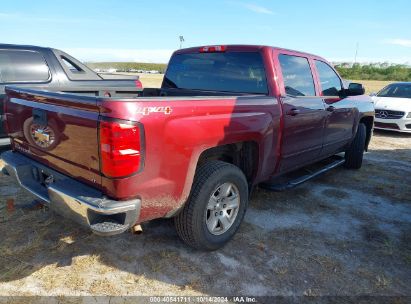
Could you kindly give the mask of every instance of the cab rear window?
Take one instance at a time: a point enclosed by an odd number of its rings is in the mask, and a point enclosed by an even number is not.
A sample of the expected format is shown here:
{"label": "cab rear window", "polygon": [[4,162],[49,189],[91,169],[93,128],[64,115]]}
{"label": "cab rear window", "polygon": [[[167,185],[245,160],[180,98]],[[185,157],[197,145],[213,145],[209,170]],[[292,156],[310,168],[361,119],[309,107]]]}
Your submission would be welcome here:
{"label": "cab rear window", "polygon": [[254,94],[268,94],[267,82],[262,57],[260,53],[256,52],[223,52],[219,53],[206,53],[178,54],[172,57],[166,73],[163,85],[164,88],[170,88],[209,91],[215,91]]}

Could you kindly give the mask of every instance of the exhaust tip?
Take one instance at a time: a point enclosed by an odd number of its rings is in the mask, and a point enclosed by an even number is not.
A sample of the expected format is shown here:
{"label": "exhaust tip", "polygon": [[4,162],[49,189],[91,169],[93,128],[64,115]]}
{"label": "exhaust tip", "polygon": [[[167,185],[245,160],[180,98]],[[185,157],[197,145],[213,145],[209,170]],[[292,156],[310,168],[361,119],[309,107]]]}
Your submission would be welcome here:
{"label": "exhaust tip", "polygon": [[141,226],[142,225],[137,224],[139,225],[134,225],[131,229],[132,234],[136,234],[137,235],[142,234],[143,230]]}

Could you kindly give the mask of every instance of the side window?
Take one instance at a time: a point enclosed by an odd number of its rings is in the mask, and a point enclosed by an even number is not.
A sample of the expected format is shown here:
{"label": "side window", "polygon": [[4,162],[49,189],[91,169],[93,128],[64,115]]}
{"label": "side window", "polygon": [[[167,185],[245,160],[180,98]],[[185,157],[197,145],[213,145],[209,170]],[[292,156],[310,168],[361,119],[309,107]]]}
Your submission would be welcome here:
{"label": "side window", "polygon": [[65,73],[70,80],[101,80],[102,78],[89,68],[85,65],[76,59],[65,53],[59,50],[53,49],[52,50],[60,64]]}
{"label": "side window", "polygon": [[83,69],[82,69],[77,65],[71,61],[69,59],[62,56],[61,55],[61,59],[64,64],[68,70],[69,69],[72,73],[85,73]]}
{"label": "side window", "polygon": [[332,68],[327,64],[321,61],[315,60],[315,64],[319,75],[321,85],[322,93],[323,96],[338,96],[342,88],[341,80]]}
{"label": "side window", "polygon": [[315,91],[314,82],[310,66],[307,58],[295,56],[280,54],[279,56],[279,60],[282,72],[286,94],[297,96],[315,96]]}
{"label": "side window", "polygon": [[34,82],[47,82],[50,78],[50,74],[49,69],[43,57],[40,53],[34,51],[16,50],[0,50],[0,69],[1,81],[5,83]]}

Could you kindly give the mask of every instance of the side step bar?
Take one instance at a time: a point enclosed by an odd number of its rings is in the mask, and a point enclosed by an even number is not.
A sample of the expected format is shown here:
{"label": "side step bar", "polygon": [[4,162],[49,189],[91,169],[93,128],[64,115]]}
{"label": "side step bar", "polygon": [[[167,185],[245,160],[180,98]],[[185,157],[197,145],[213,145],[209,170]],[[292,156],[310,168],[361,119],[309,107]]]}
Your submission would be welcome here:
{"label": "side step bar", "polygon": [[258,186],[264,189],[278,192],[287,190],[295,187],[326,172],[343,164],[345,161],[344,157],[338,156],[334,156],[334,161],[324,166],[317,170],[309,172],[309,173],[293,179],[291,179],[285,182],[279,183],[271,182],[273,183],[267,182],[263,183]]}
{"label": "side step bar", "polygon": [[[3,146],[9,146],[10,144],[10,139],[8,138],[0,138],[0,147]],[[1,124],[1,119],[0,122]]]}

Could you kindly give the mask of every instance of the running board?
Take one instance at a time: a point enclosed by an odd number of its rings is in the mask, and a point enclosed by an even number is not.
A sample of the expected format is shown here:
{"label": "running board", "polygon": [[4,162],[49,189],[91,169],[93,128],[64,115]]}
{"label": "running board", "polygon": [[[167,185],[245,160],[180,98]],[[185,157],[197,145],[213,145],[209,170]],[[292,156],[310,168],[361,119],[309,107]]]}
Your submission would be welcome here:
{"label": "running board", "polygon": [[345,158],[338,156],[334,156],[335,160],[328,164],[315,171],[309,172],[309,174],[306,174],[282,183],[268,182],[260,184],[259,186],[264,189],[278,192],[287,190],[295,187],[328,171],[341,165],[345,162]]}
{"label": "running board", "polygon": [[10,138],[0,138],[0,146],[9,146],[10,144]]}

